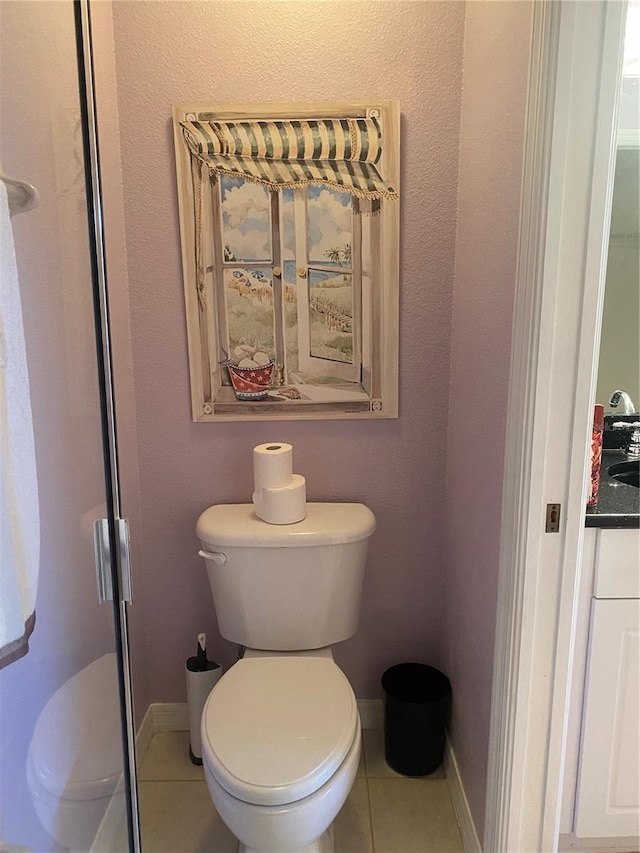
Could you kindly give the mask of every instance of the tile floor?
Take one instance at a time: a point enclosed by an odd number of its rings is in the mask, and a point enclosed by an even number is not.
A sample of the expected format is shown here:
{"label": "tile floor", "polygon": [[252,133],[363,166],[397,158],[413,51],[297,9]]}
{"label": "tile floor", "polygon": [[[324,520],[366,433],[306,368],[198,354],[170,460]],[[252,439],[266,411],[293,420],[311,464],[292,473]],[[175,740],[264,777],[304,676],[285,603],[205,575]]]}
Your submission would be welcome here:
{"label": "tile floor", "polygon": [[[442,771],[421,779],[411,779],[398,775],[386,765],[383,754],[382,733],[379,729],[364,730],[364,748],[357,778],[350,795],[335,823],[335,853],[463,853],[463,847],[447,784]],[[154,737],[139,769],[139,787],[143,853],[236,853],[237,842],[216,814],[208,793],[202,769],[191,764],[188,757],[189,732],[158,732]]]}

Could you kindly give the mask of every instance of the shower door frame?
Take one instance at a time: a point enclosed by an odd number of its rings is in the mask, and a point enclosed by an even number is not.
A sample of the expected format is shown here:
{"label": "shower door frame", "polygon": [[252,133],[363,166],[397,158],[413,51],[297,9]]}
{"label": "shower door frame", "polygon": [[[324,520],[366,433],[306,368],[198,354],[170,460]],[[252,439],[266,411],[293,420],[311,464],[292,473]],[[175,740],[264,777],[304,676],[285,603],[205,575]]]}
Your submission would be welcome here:
{"label": "shower door frame", "polygon": [[117,523],[121,518],[121,498],[109,310],[99,146],[95,94],[94,63],[90,0],[74,0],[78,67],[89,231],[94,298],[94,312],[105,475],[114,617],[123,740],[124,776],[130,849],[135,853],[141,852],[136,761],[135,726],[131,672],[126,588],[130,585],[122,572],[127,571],[129,543],[121,538],[123,528]]}

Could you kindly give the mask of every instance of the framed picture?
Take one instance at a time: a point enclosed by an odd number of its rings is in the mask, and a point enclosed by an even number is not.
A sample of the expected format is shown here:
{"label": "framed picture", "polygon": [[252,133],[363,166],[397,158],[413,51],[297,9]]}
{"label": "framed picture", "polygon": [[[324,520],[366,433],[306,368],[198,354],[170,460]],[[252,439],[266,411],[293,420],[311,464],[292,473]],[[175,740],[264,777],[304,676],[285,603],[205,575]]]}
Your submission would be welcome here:
{"label": "framed picture", "polygon": [[173,109],[193,417],[195,421],[397,417],[398,369],[399,126],[399,108],[396,102],[374,103],[307,103],[224,106],[180,104]]}

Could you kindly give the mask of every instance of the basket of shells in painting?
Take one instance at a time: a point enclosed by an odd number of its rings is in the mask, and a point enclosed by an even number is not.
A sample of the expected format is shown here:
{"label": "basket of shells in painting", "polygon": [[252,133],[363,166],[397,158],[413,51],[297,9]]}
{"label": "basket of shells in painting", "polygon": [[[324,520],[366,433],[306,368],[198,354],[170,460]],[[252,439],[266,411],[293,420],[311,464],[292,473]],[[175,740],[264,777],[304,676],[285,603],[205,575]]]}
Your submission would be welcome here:
{"label": "basket of shells in painting", "polygon": [[227,366],[233,389],[237,399],[243,401],[255,401],[265,399],[271,386],[274,367],[274,363],[267,354],[256,347],[252,347],[248,345],[241,345],[234,350],[233,359],[227,362]]}

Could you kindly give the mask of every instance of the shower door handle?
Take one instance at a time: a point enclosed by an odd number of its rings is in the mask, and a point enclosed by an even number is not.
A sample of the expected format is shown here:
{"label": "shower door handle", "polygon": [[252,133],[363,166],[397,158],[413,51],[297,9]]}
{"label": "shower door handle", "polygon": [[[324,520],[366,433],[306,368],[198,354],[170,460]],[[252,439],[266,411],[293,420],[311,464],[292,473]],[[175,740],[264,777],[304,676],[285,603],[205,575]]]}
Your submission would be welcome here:
{"label": "shower door handle", "polygon": [[[96,575],[98,592],[98,598],[100,603],[114,599],[111,565],[111,552],[108,519],[100,519],[94,522],[94,544]],[[116,538],[119,555],[118,565],[120,572],[120,584],[121,600],[130,603],[132,599],[131,592],[130,553],[128,523],[127,519],[116,518]]]}
{"label": "shower door handle", "polygon": [[98,595],[98,599],[101,604],[107,601],[113,600],[113,589],[111,569],[111,554],[108,519],[100,519],[94,522],[94,542],[95,564]]}

